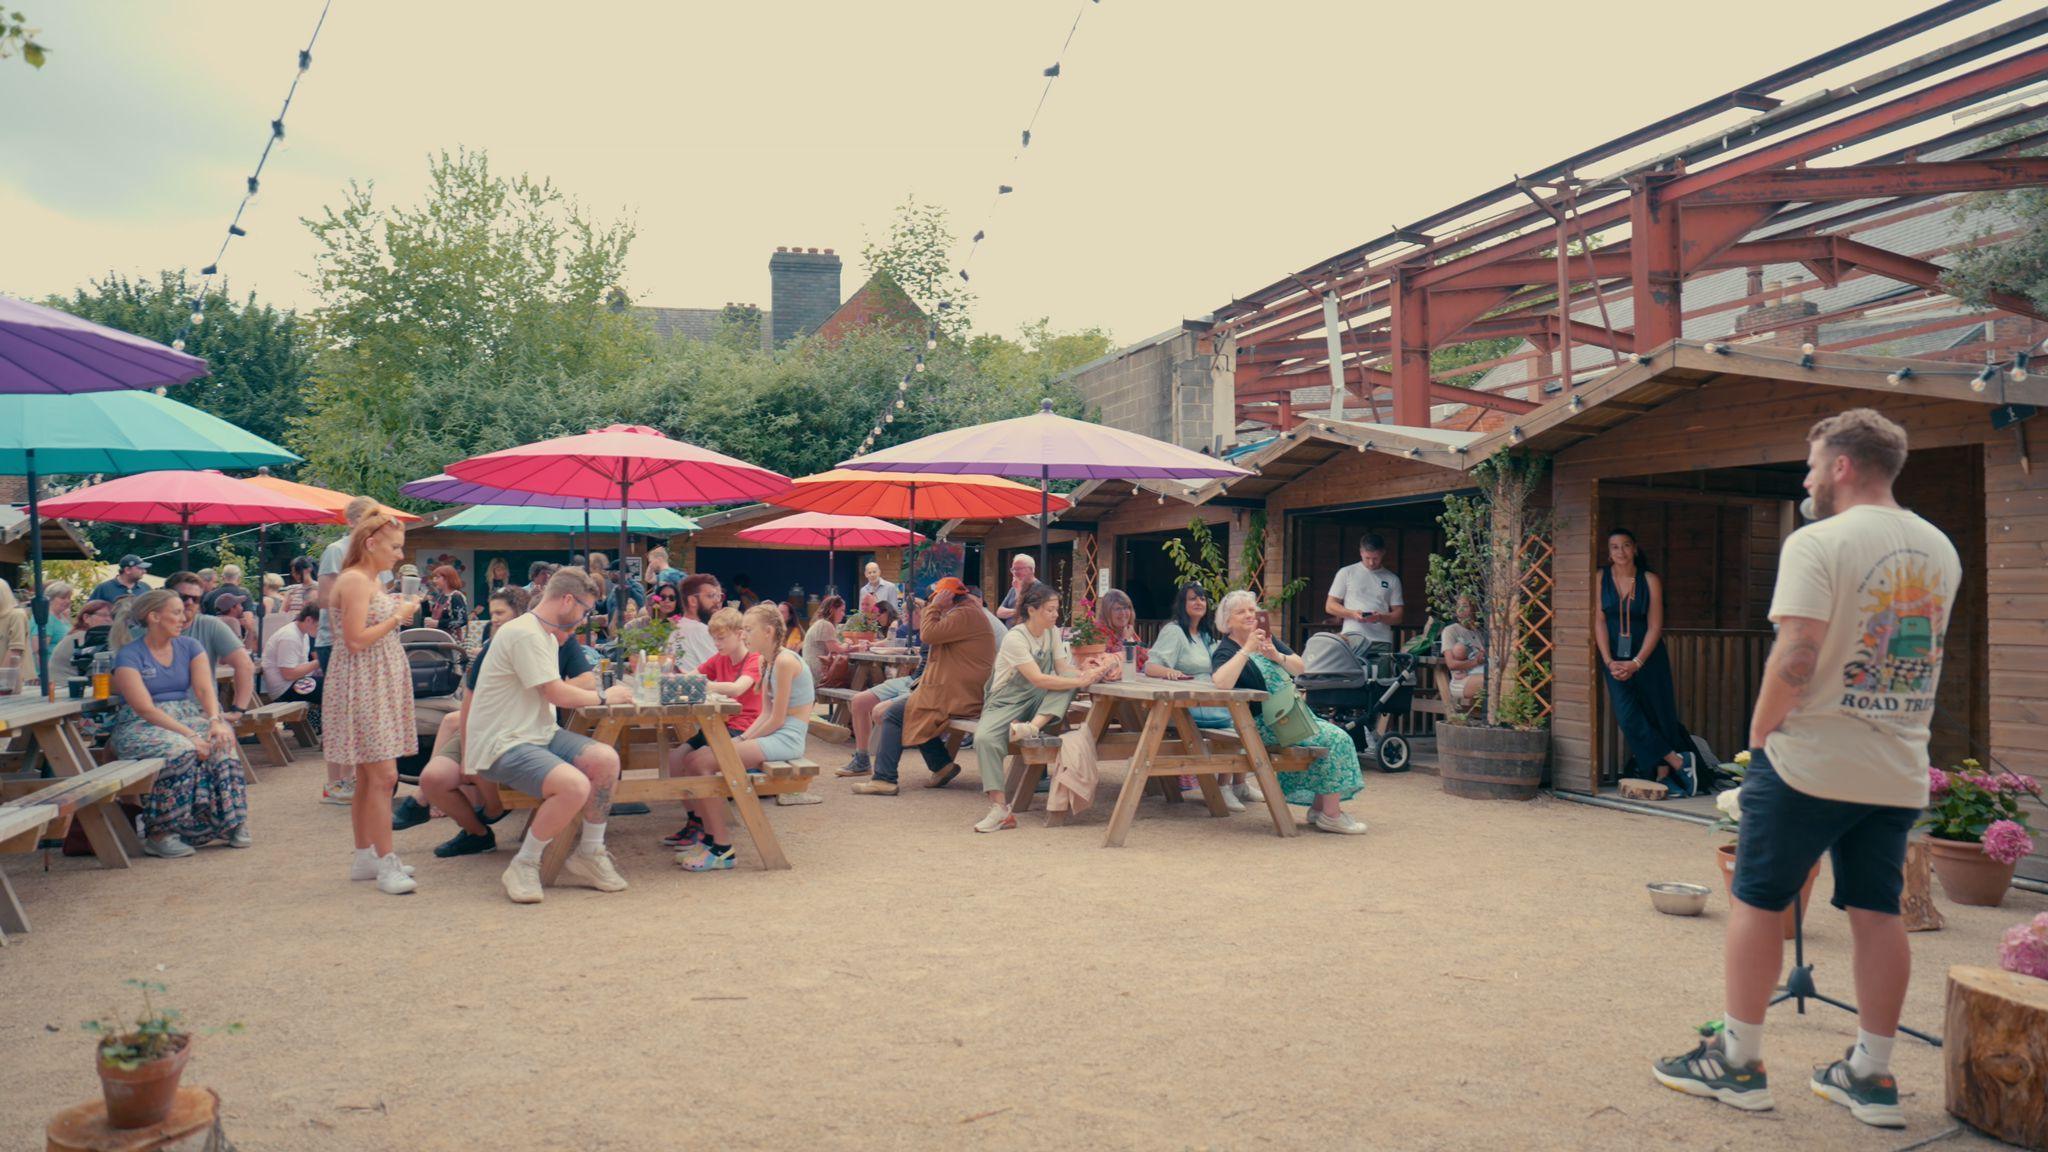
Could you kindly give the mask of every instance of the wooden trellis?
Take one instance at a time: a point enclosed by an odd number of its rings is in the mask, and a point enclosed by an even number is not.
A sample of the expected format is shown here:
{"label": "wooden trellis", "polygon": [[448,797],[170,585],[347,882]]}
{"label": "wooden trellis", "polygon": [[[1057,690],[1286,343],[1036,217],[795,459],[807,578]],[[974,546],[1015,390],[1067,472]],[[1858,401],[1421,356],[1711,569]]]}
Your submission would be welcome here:
{"label": "wooden trellis", "polygon": [[1079,577],[1079,585],[1075,590],[1071,602],[1074,606],[1077,615],[1093,615],[1098,575],[1096,536],[1095,532],[1082,532],[1076,538],[1074,544],[1076,562],[1074,567]]}
{"label": "wooden trellis", "polygon": [[1554,617],[1552,563],[1555,548],[1543,534],[1531,534],[1524,539],[1517,551],[1516,561],[1521,609],[1516,625],[1514,670],[1518,682],[1534,701],[1538,715],[1546,719],[1551,715],[1552,656],[1554,645],[1551,636]]}

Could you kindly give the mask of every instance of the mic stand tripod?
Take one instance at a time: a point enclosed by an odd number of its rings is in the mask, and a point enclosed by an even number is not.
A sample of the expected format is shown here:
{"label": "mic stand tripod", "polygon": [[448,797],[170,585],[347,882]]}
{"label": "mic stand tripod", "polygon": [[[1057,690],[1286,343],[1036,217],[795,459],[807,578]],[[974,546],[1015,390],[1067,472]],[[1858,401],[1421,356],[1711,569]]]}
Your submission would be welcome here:
{"label": "mic stand tripod", "polygon": [[[1859,1013],[1856,1006],[1820,993],[1817,989],[1813,973],[1814,966],[1805,960],[1803,935],[1805,895],[1803,891],[1795,895],[1795,963],[1781,990],[1768,1004],[1772,1007],[1792,999],[1799,1014],[1806,1014],[1806,1001],[1810,999],[1845,1011],[1853,1015]],[[1900,1023],[1897,1031],[1938,1048],[1942,1046],[1941,1039]]]}

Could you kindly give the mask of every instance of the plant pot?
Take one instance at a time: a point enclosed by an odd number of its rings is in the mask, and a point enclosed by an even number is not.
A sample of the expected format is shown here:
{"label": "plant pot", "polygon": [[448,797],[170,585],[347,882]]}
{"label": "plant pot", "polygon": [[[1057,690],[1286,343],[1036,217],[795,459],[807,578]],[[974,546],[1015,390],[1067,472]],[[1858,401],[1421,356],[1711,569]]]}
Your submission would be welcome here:
{"label": "plant pot", "polygon": [[180,1037],[181,1044],[173,1054],[141,1064],[131,1071],[109,1066],[99,1058],[99,1048],[94,1047],[94,1060],[101,1081],[109,1126],[118,1129],[144,1128],[163,1120],[169,1113],[175,1101],[180,1080],[191,1049],[191,1037]]}
{"label": "plant pot", "polygon": [[1081,662],[1101,655],[1107,651],[1107,645],[1100,643],[1095,644],[1073,645],[1070,649],[1072,657],[1077,664]]}
{"label": "plant pot", "polygon": [[873,632],[855,632],[850,631],[841,633],[840,639],[846,643],[871,643],[879,637],[879,633]]}
{"label": "plant pot", "polygon": [[1529,731],[1448,723],[1437,726],[1437,768],[1444,793],[1465,798],[1531,800],[1538,794],[1547,764],[1550,733],[1543,729]]}
{"label": "plant pot", "polygon": [[[1787,907],[1782,914],[1784,939],[1791,940],[1797,933],[1799,908],[1810,910],[1812,906],[1812,892],[1820,871],[1820,861],[1816,860],[1801,888],[1798,900],[1795,904]],[[1736,844],[1724,844],[1717,847],[1717,859],[1725,886],[1732,899],[1732,887],[1736,865]]]}
{"label": "plant pot", "polygon": [[1926,840],[1930,852],[1932,867],[1947,897],[1954,903],[1973,906],[1996,907],[2001,905],[2010,886],[2016,865],[2001,863],[1985,855],[1981,843],[1956,841],[1930,836]]}

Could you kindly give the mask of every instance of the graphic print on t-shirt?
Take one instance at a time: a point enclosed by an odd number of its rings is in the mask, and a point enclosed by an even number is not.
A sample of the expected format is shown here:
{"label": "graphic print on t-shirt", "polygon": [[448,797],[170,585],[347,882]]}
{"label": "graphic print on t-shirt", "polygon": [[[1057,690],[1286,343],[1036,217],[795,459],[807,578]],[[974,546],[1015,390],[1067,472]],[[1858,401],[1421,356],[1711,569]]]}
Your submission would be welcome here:
{"label": "graphic print on t-shirt", "polygon": [[1860,623],[1856,650],[1844,668],[1844,708],[1875,719],[1921,712],[1931,709],[1941,666],[1948,604],[1930,556],[1918,550],[1898,550],[1883,557],[1865,575],[1859,585]]}

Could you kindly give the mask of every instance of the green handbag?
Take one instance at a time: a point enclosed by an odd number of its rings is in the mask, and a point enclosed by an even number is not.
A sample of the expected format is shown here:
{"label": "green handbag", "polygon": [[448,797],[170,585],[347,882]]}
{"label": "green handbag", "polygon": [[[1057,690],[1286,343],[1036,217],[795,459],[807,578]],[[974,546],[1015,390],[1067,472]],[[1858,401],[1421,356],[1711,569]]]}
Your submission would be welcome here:
{"label": "green handbag", "polygon": [[1268,698],[1262,706],[1262,717],[1280,745],[1293,746],[1308,742],[1318,734],[1317,722],[1290,675],[1276,663],[1262,655],[1254,654],[1252,658],[1265,681]]}

